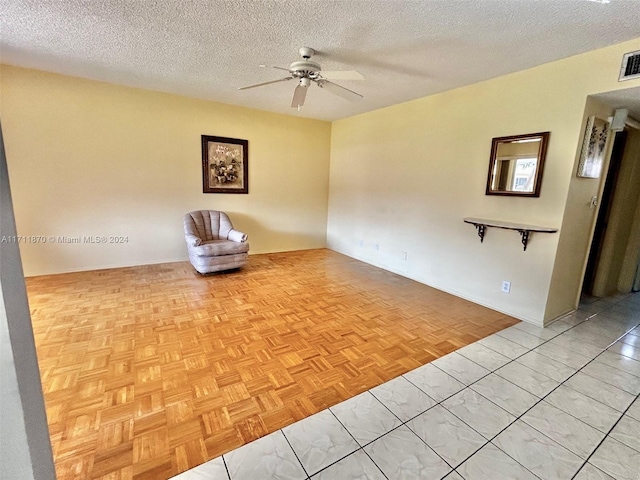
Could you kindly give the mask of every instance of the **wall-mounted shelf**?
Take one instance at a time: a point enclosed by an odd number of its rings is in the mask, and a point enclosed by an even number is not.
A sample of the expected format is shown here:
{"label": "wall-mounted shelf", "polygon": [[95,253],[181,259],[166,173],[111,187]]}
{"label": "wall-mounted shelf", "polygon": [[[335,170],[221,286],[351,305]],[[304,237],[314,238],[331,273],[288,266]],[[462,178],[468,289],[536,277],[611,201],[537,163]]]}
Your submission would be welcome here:
{"label": "wall-mounted shelf", "polygon": [[473,224],[476,227],[478,235],[483,243],[485,232],[487,227],[493,227],[518,231],[521,236],[521,240],[526,252],[527,245],[531,232],[547,233],[554,233],[559,230],[556,228],[544,227],[508,222],[498,221],[476,218],[467,217],[463,219],[465,223]]}

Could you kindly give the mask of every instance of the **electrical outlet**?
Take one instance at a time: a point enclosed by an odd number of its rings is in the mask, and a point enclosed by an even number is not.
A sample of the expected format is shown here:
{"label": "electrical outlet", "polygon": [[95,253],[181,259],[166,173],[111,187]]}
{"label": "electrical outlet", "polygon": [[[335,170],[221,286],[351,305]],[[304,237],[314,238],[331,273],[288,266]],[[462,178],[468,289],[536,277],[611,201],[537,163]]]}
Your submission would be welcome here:
{"label": "electrical outlet", "polygon": [[407,253],[408,252],[404,251],[402,253],[402,259],[406,261],[407,259]]}
{"label": "electrical outlet", "polygon": [[379,250],[379,245],[377,242],[375,245],[375,250]]}
{"label": "electrical outlet", "polygon": [[507,281],[503,281],[502,284],[502,292],[506,293],[510,293],[511,286],[511,282]]}
{"label": "electrical outlet", "polygon": [[359,242],[359,246],[361,249],[364,245],[364,241],[361,239]]}

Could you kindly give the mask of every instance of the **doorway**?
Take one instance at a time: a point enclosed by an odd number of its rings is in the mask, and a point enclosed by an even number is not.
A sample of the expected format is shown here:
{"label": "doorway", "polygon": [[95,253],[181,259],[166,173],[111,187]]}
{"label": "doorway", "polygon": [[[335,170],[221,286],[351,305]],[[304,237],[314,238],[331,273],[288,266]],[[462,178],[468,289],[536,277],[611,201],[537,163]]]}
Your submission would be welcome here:
{"label": "doorway", "polygon": [[601,204],[597,218],[584,278],[582,293],[589,296],[604,297],[620,292],[628,292],[637,290],[640,255],[640,129],[636,129],[637,122],[631,120],[623,130],[615,133],[607,175],[601,197]]}
{"label": "doorway", "polygon": [[595,228],[588,259],[583,285],[582,294],[593,296],[593,289],[598,265],[600,261],[603,246],[608,224],[611,214],[611,209],[613,201],[613,195],[615,191],[619,176],[621,164],[627,137],[627,132],[623,130],[615,133],[615,137],[610,160],[608,172],[601,200]]}

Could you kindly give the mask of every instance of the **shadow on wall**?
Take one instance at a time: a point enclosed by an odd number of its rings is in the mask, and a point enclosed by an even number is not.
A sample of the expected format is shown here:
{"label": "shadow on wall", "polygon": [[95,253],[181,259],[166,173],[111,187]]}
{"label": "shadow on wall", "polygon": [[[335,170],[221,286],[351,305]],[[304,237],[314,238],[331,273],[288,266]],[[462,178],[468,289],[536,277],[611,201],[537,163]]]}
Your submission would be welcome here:
{"label": "shadow on wall", "polygon": [[247,234],[250,247],[249,255],[254,254],[279,252],[305,249],[326,248],[325,238],[293,231],[288,231],[273,229],[273,225],[263,222],[257,221],[255,217],[241,213],[230,211],[225,211],[233,224],[234,228]]}

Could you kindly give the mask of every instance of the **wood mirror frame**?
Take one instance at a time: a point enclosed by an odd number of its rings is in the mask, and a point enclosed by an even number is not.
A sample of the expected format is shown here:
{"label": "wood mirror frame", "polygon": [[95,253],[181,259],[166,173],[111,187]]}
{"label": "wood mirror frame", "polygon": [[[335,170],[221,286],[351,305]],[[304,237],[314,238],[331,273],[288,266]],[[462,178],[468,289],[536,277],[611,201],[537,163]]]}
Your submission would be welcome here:
{"label": "wood mirror frame", "polygon": [[539,197],[543,170],[550,131],[529,134],[492,138],[492,144],[486,190],[486,195],[522,196],[529,197]]}

